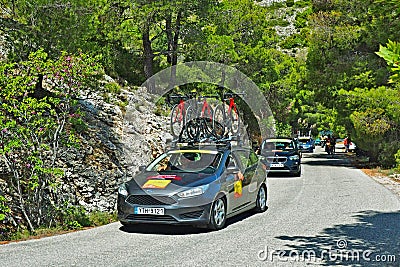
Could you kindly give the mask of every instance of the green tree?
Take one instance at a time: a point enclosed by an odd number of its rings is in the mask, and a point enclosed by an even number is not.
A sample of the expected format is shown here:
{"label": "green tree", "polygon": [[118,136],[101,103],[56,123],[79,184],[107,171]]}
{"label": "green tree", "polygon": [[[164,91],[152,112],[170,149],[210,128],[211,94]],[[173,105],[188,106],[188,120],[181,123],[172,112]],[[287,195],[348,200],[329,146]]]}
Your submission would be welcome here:
{"label": "green tree", "polygon": [[400,84],[400,43],[391,41],[392,40],[388,40],[388,42],[385,47],[381,45],[379,50],[376,54],[384,59],[387,63],[392,73],[389,82],[394,83]]}
{"label": "green tree", "polygon": [[101,67],[97,64],[97,60],[83,54],[74,56],[63,53],[57,61],[49,60],[47,54],[41,50],[30,55],[28,60],[17,63],[1,64],[0,69],[0,100],[0,156],[11,175],[5,178],[9,188],[11,216],[19,216],[23,218],[22,224],[32,231],[38,226],[50,223],[54,211],[60,201],[57,191],[57,187],[64,173],[58,163],[61,153],[68,153],[68,148],[80,143],[74,125],[82,124],[80,112],[76,104],[81,89],[96,88],[99,77],[102,73]]}
{"label": "green tree", "polygon": [[[399,8],[398,2],[394,1],[379,0],[357,1],[332,0],[328,1],[313,1],[313,14],[309,17],[310,32],[308,36],[309,50],[307,61],[307,69],[306,88],[314,92],[315,100],[324,106],[325,110],[335,114],[332,127],[352,135],[354,141],[359,144],[359,147],[370,155],[371,160],[378,161],[387,165],[394,160],[393,154],[388,147],[395,147],[398,139],[398,121],[396,113],[391,107],[398,101],[398,95],[388,83],[389,73],[381,58],[377,57],[376,53],[380,43],[385,43],[397,36],[400,24],[398,20]],[[393,56],[392,52],[396,50],[394,43],[390,43],[390,48],[382,48],[377,54],[384,57]],[[396,67],[392,62],[393,74],[395,79]],[[343,126],[345,130],[340,130]],[[388,29],[387,25],[391,25]]]}

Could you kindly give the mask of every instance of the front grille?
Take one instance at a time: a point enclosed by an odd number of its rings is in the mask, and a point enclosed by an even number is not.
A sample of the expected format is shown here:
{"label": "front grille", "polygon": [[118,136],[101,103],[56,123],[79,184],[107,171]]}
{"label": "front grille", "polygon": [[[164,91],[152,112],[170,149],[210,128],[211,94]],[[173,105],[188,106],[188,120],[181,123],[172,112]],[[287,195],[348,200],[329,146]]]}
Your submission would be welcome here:
{"label": "front grille", "polygon": [[204,210],[201,210],[197,211],[181,214],[180,217],[182,219],[197,219],[202,216]]}
{"label": "front grille", "polygon": [[126,219],[130,220],[134,220],[151,221],[161,221],[176,222],[176,219],[169,215],[147,215],[145,214],[141,215],[137,215],[131,214],[127,216]]}
{"label": "front grille", "polygon": [[173,198],[166,196],[162,196],[144,195],[129,195],[125,202],[127,202],[134,205],[171,205],[176,203],[176,202]]}
{"label": "front grille", "polygon": [[267,157],[267,161],[270,163],[285,163],[287,160],[287,158],[285,157]]}

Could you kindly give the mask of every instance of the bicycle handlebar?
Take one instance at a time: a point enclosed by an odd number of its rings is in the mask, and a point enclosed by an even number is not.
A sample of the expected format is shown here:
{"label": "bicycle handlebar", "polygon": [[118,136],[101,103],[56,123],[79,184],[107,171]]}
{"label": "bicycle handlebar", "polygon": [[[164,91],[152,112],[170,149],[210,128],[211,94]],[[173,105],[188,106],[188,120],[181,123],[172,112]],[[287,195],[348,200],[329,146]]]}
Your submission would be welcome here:
{"label": "bicycle handlebar", "polygon": [[[169,100],[166,101],[170,102],[169,99],[176,99],[188,100],[196,97],[198,93],[192,92],[191,93],[179,94],[174,95],[170,95],[166,98]],[[246,93],[242,92],[244,93],[224,93],[222,96],[223,100],[227,100],[231,98],[237,98],[237,97],[246,95]],[[216,98],[216,99],[220,98],[220,95],[201,95],[197,97],[200,98]]]}
{"label": "bicycle handlebar", "polygon": [[246,93],[224,93],[223,96],[224,100],[226,100],[230,98],[237,98],[237,97],[246,95]]}
{"label": "bicycle handlebar", "polygon": [[202,95],[199,97],[206,98],[219,98],[219,96],[217,95]]}
{"label": "bicycle handlebar", "polygon": [[167,98],[167,102],[171,102],[170,100],[174,99],[185,100],[185,101],[193,98],[194,95],[195,97],[195,93],[187,93],[185,94],[168,95]]}

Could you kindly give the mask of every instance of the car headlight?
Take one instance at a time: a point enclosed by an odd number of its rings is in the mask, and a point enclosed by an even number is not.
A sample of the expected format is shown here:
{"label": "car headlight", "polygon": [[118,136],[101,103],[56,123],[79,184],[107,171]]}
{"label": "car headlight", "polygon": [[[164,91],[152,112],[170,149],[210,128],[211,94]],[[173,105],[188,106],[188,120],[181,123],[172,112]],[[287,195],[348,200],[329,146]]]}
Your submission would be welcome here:
{"label": "car headlight", "polygon": [[202,194],[207,190],[208,186],[209,185],[204,185],[206,186],[201,186],[189,189],[181,192],[177,194],[180,198],[184,198],[197,196]]}
{"label": "car headlight", "polygon": [[289,160],[290,160],[294,161],[299,160],[299,156],[297,155],[292,155],[294,156],[289,156]]}
{"label": "car headlight", "polygon": [[125,196],[128,196],[128,193],[125,182],[124,184],[121,184],[118,189],[118,194]]}

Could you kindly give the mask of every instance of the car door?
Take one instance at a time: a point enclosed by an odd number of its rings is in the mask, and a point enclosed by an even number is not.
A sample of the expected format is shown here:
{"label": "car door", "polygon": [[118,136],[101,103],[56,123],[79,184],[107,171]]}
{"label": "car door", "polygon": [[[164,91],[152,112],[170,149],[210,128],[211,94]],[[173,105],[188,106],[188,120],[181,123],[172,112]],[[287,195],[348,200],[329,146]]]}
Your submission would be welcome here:
{"label": "car door", "polygon": [[245,205],[249,203],[255,201],[258,187],[258,180],[256,176],[256,172],[258,164],[258,158],[252,150],[246,150],[238,150],[234,151],[235,158],[239,161],[240,167],[243,177],[241,182],[242,190],[242,205]]}
{"label": "car door", "polygon": [[[226,186],[228,194],[228,213],[233,212],[239,210],[244,203],[242,185],[242,181],[241,177],[243,177],[239,161],[234,155],[230,154],[227,159],[225,163],[226,175]],[[235,173],[231,172],[232,168],[235,168],[240,171]]]}

